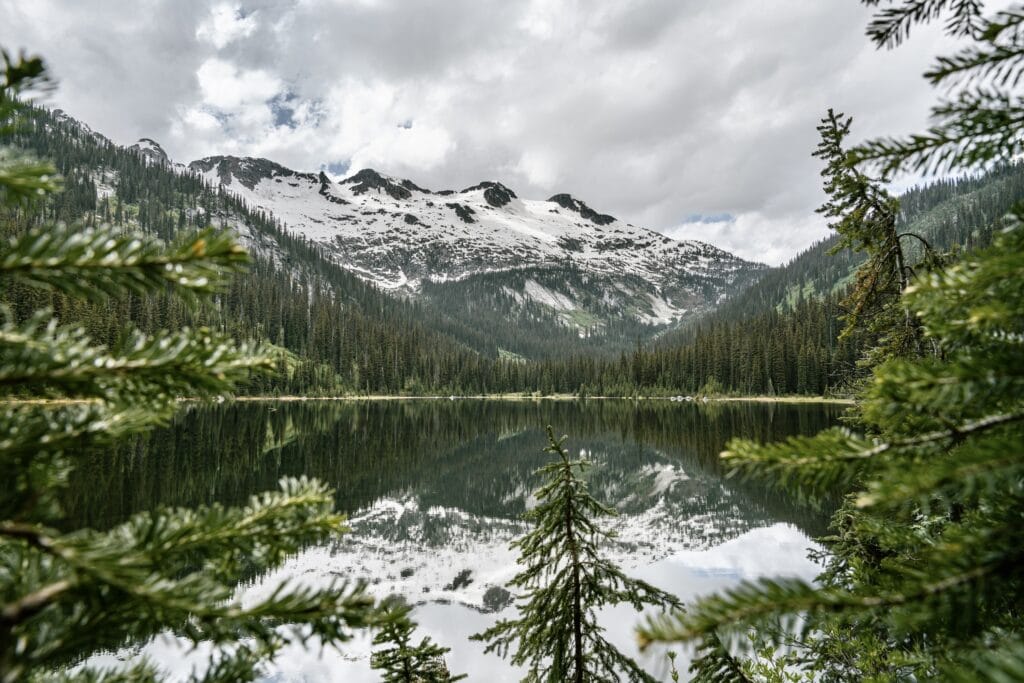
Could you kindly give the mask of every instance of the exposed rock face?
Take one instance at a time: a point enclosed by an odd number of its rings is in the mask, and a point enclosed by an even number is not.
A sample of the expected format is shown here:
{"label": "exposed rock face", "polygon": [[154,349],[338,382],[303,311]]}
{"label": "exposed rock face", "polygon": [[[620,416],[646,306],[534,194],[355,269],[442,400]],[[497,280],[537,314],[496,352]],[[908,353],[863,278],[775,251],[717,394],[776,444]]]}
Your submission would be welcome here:
{"label": "exposed rock face", "polygon": [[345,205],[350,203],[349,202],[339,197],[335,196],[330,192],[331,182],[324,172],[322,170],[318,176],[320,184],[319,194],[332,203]]}
{"label": "exposed rock face", "polygon": [[384,192],[395,199],[410,199],[413,191],[430,194],[428,190],[424,190],[408,180],[396,181],[389,177],[383,175],[372,169],[363,169],[354,175],[342,181],[343,184],[351,185],[351,191],[358,196],[372,190],[376,190]]}
{"label": "exposed rock face", "polygon": [[467,193],[483,189],[483,195],[488,204],[493,207],[499,208],[508,204],[518,196],[512,190],[499,183],[491,181],[485,181],[462,191],[462,193]]}
{"label": "exposed rock face", "polygon": [[474,211],[472,208],[466,205],[457,203],[446,203],[445,206],[454,210],[459,219],[466,223],[474,223],[475,221],[473,217]]}
{"label": "exposed rock face", "polygon": [[260,158],[225,156],[211,156],[192,162],[187,166],[190,170],[204,175],[214,172],[222,184],[230,184],[233,179],[247,189],[252,190],[263,180],[277,180],[288,179],[293,182],[299,181],[319,183],[318,175],[310,173],[299,173],[267,159]]}
{"label": "exposed rock face", "polygon": [[591,208],[581,201],[577,200],[570,195],[562,193],[550,197],[547,201],[556,203],[564,208],[580,214],[582,218],[589,220],[598,225],[607,225],[616,221],[615,217],[605,214],[601,214]]}
{"label": "exposed rock face", "polygon": [[141,138],[138,142],[128,148],[137,152],[150,164],[162,165],[165,166],[170,164],[169,157],[160,145],[155,141],[149,138]]}

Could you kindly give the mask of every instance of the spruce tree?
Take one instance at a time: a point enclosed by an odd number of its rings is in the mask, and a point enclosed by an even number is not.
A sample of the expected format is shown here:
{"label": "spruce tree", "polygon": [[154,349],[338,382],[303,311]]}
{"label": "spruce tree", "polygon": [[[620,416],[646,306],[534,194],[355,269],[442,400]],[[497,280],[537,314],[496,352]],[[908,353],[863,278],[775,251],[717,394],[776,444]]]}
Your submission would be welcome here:
{"label": "spruce tree", "polygon": [[915,233],[900,233],[896,227],[900,203],[885,190],[881,181],[871,178],[849,163],[849,152],[844,146],[845,138],[849,135],[852,119],[829,109],[818,128],[821,140],[813,155],[826,162],[822,173],[828,200],[818,211],[833,220],[830,225],[840,236],[831,253],[837,253],[845,249],[866,253],[867,257],[857,270],[854,283],[843,303],[847,310],[842,338],[860,331],[868,333],[875,339],[884,338],[883,346],[875,351],[875,355],[917,355],[921,353],[918,322],[900,305],[900,298],[915,271],[903,242],[905,237],[914,237],[923,242],[930,254],[931,246]]}
{"label": "spruce tree", "polygon": [[425,637],[417,644],[413,644],[413,635],[416,625],[410,618],[408,606],[398,599],[387,600],[390,618],[373,639],[373,644],[388,646],[374,651],[371,656],[371,669],[380,670],[384,683],[447,683],[464,679],[466,675],[452,675],[447,666],[444,657],[451,649],[433,642],[429,637]]}
{"label": "spruce tree", "polygon": [[509,587],[520,591],[517,618],[502,620],[473,639],[488,641],[487,652],[495,651],[505,658],[511,651],[511,662],[528,667],[527,681],[566,682],[653,681],[633,659],[622,653],[603,636],[603,628],[597,623],[597,609],[626,602],[639,612],[644,605],[667,606],[679,604],[673,596],[647,583],[626,576],[613,562],[601,555],[601,544],[613,538],[613,534],[601,528],[596,520],[615,515],[615,510],[598,502],[590,493],[582,474],[589,463],[584,460],[572,460],[564,447],[565,437],[557,440],[550,425],[547,429],[549,444],[544,450],[559,458],[536,471],[545,481],[535,494],[538,504],[524,516],[534,529],[513,543],[524,569],[511,580]]}
{"label": "spruce tree", "polygon": [[[764,578],[700,600],[686,613],[649,621],[640,634],[646,642],[696,640],[715,652],[707,667],[695,662],[697,675],[709,680],[726,666],[770,676],[797,671],[814,681],[905,680],[1020,681],[1024,670],[1024,625],[1019,608],[1024,600],[1024,451],[1024,203],[1017,204],[1004,219],[992,246],[919,278],[904,293],[902,304],[917,317],[923,337],[940,351],[933,358],[891,358],[874,367],[857,409],[862,435],[841,428],[768,446],[734,440],[723,455],[731,471],[813,497],[838,489],[849,493],[833,521],[833,535],[823,539],[831,555],[818,583]],[[985,17],[981,1],[905,0],[880,9],[868,32],[880,46],[900,43],[916,23],[944,17],[949,31],[975,40],[955,55],[941,58],[927,77],[934,83],[960,88],[952,100],[934,109],[935,125],[923,135],[867,142],[853,150],[847,163],[859,162],[886,172],[966,169],[980,163],[1010,161],[1020,153],[1024,130],[1024,109],[1018,88],[1024,73],[1024,8],[1019,6]],[[773,662],[741,662],[734,657],[722,636],[754,630],[796,637],[801,648]]]}
{"label": "spruce tree", "polygon": [[[156,680],[159,671],[145,662],[119,672],[67,667],[98,651],[140,642],[166,628],[195,643],[206,641],[216,646],[209,664],[193,680],[232,681],[255,679],[263,663],[287,642],[316,638],[330,646],[348,639],[351,629],[377,623],[381,615],[360,584],[340,582],[321,589],[283,587],[264,599],[244,604],[233,595],[237,581],[255,570],[277,566],[299,549],[346,531],[342,517],[334,513],[332,491],[307,478],[283,480],[279,491],[254,496],[244,508],[227,508],[216,504],[197,509],[159,509],[139,514],[109,530],[67,529],[60,501],[75,459],[68,453],[105,444],[169,420],[181,397],[207,398],[224,396],[239,381],[271,367],[264,349],[234,342],[221,333],[205,328],[153,332],[123,331],[116,346],[99,345],[78,326],[62,323],[48,310],[37,310],[19,318],[6,306],[0,313],[0,502],[0,681],[47,680]],[[0,287],[24,292],[39,289],[73,298],[113,303],[133,293],[173,292],[195,302],[227,287],[229,276],[244,266],[248,257],[232,236],[208,231],[182,237],[172,245],[107,226],[93,227],[55,223],[21,231],[0,245]],[[56,201],[59,181],[52,167],[8,145],[0,148],[0,201],[4,221]],[[46,75],[41,59],[4,55],[0,84],[0,125],[6,142],[18,125],[22,94]],[[57,399],[53,405],[16,399]]]}

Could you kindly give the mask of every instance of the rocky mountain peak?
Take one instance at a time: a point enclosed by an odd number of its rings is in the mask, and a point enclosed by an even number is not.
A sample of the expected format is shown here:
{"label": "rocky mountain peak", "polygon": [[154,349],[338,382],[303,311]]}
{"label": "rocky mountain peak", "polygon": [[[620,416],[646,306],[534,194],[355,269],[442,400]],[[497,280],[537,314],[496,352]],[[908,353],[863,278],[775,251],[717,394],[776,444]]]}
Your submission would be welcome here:
{"label": "rocky mountain peak", "polygon": [[72,130],[79,134],[93,138],[97,142],[102,145],[111,143],[109,139],[95,131],[86,124],[74,118],[61,109],[55,109],[51,112],[55,122]]}
{"label": "rocky mountain peak", "polygon": [[229,186],[234,178],[242,185],[252,191],[261,180],[277,177],[300,177],[310,179],[318,179],[315,174],[299,173],[267,159],[261,158],[226,156],[211,156],[191,162],[187,167],[191,170],[198,173],[208,173],[215,170],[221,183]]}
{"label": "rocky mountain peak", "polygon": [[431,192],[418,186],[410,180],[398,180],[382,174],[373,169],[364,169],[341,181],[342,184],[352,185],[351,190],[353,194],[360,195],[373,190],[385,193],[397,200],[409,199],[414,191],[427,194]]}
{"label": "rocky mountain peak", "polygon": [[553,202],[564,208],[578,213],[581,217],[598,225],[607,225],[616,221],[616,218],[607,214],[601,214],[591,208],[583,202],[574,198],[565,192],[551,196],[548,201]]}
{"label": "rocky mountain peak", "polygon": [[159,165],[170,165],[169,157],[159,143],[150,138],[140,138],[137,142],[129,147],[129,149],[135,151],[145,159],[147,163]]}
{"label": "rocky mountain peak", "polygon": [[507,205],[513,199],[518,196],[510,189],[500,183],[492,181],[485,181],[461,191],[463,194],[483,189],[485,199],[490,206],[497,208]]}

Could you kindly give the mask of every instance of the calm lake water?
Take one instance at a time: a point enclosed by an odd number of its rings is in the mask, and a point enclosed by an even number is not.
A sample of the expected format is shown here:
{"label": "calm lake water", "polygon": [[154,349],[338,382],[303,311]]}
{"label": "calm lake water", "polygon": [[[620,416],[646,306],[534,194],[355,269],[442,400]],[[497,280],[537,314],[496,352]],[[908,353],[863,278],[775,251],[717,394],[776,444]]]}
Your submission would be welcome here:
{"label": "calm lake water", "polygon": [[[338,508],[349,516],[352,533],[293,558],[283,568],[238,587],[243,601],[259,598],[284,580],[316,584],[342,576],[369,579],[376,595],[403,594],[414,605],[420,632],[453,649],[447,658],[452,671],[469,673],[471,681],[518,680],[521,674],[467,638],[515,609],[502,605],[500,587],[517,572],[508,543],[525,530],[518,517],[533,504],[534,470],[548,460],[544,426],[569,435],[568,448],[594,462],[586,475],[595,496],[621,512],[610,524],[620,534],[614,546],[605,549],[629,572],[687,599],[746,579],[768,574],[813,577],[819,568],[806,558],[812,537],[825,533],[828,513],[809,509],[774,492],[723,478],[717,456],[729,438],[739,436],[766,441],[815,432],[836,422],[844,407],[821,404],[691,403],[611,401],[563,402],[411,401],[234,403],[185,407],[172,425],[100,453],[83,454],[65,504],[71,526],[110,527],[134,513],[160,506],[192,506],[214,502],[241,504],[253,493],[275,488],[281,476],[313,475],[335,487]],[[342,652],[295,648],[280,655],[266,679],[276,681],[372,681],[369,639],[359,636]],[[203,650],[191,653],[168,634],[144,646],[96,658],[108,663],[144,654],[183,678],[205,657]],[[657,676],[667,680],[663,650],[636,654],[633,631],[641,616],[624,607],[601,616],[612,639]]]}

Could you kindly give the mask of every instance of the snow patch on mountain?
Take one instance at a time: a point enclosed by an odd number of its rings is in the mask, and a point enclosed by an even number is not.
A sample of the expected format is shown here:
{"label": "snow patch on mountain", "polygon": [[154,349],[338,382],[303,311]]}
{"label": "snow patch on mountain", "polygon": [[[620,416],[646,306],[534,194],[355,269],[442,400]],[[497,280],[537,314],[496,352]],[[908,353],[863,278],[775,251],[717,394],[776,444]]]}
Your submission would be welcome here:
{"label": "snow patch on mountain", "polygon": [[638,317],[642,322],[653,325],[666,324],[670,323],[685,313],[687,309],[673,306],[664,299],[652,294],[648,294],[647,298],[650,303],[650,308],[649,312],[641,313]]}
{"label": "snow patch on mountain", "polygon": [[166,166],[171,164],[168,156],[161,146],[155,141],[149,138],[142,138],[128,148],[138,153],[148,164],[161,165]]}
{"label": "snow patch on mountain", "polygon": [[525,283],[524,287],[526,295],[539,303],[544,304],[559,312],[571,311],[575,309],[575,304],[568,296],[551,290],[546,288],[532,279],[528,279]]}
{"label": "snow patch on mountain", "polygon": [[[410,181],[365,168],[337,182],[322,172],[298,172],[267,159],[216,155],[183,165],[172,161],[158,141],[144,137],[129,147],[148,164],[162,165],[181,173],[191,173],[277,218],[286,230],[320,245],[337,264],[384,289],[416,296],[426,283],[445,285],[480,276],[545,269],[552,274],[566,268],[584,274],[585,292],[555,284],[558,278],[517,280],[518,284],[498,288],[523,307],[530,301],[560,313],[565,324],[598,329],[610,315],[628,315],[647,325],[664,325],[719,303],[734,287],[748,282],[764,269],[706,243],[678,240],[622,221],[562,192],[545,200],[525,199],[499,181],[484,181],[461,190],[430,190]],[[220,215],[220,223],[231,223],[247,246],[264,254],[275,248],[251,234],[240,221]],[[80,134],[110,141],[58,110],[54,116]],[[116,176],[96,178],[100,199],[116,194]],[[590,310],[577,299],[582,294],[589,301]]]}

